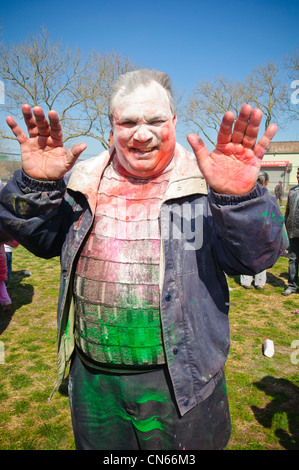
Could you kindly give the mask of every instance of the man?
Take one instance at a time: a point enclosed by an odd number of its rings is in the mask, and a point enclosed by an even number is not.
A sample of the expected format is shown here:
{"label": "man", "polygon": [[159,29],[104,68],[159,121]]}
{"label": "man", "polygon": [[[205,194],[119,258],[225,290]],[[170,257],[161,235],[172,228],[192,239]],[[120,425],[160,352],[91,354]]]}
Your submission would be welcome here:
{"label": "man", "polygon": [[292,294],[297,292],[298,274],[299,250],[299,167],[297,170],[297,179],[298,185],[291,188],[288,194],[288,197],[285,215],[285,223],[289,239],[289,245],[288,252],[289,256],[288,279],[288,287],[281,293],[285,296]]}
{"label": "man", "polygon": [[280,182],[276,185],[274,190],[276,199],[279,203],[280,206],[282,206],[283,190],[282,185],[282,181],[278,181]]}
{"label": "man", "polygon": [[225,275],[254,274],[273,265],[282,251],[283,219],[277,205],[264,188],[255,184],[263,155],[276,131],[276,125],[271,125],[256,145],[262,112],[243,105],[233,130],[234,115],[228,111],[224,116],[218,136],[217,148],[209,155],[201,139],[192,134],[187,137],[195,156],[176,143],[175,127],[177,119],[168,75],[156,71],[142,70],[123,75],[111,88],[109,109],[114,145],[96,158],[74,165],[86,144],[77,144],[69,152],[63,147],[61,129],[57,113],[50,110],[48,123],[41,108],[22,107],[29,138],[11,116],[6,120],[21,145],[23,170],[16,173],[1,195],[1,233],[16,239],[35,254],[44,257],[61,256],[61,282],[58,305],[58,384],[63,380],[66,366],[70,361],[69,393],[76,449],[174,449],[224,449],[230,437],[230,421],[223,369],[229,349],[228,307],[229,299]]}

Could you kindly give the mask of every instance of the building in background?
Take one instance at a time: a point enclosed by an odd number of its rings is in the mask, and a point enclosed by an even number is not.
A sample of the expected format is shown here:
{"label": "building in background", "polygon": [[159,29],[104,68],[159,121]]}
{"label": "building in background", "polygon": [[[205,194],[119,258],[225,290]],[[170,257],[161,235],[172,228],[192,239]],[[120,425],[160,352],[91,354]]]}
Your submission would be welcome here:
{"label": "building in background", "polygon": [[297,185],[297,179],[296,175],[299,164],[299,142],[292,141],[294,142],[271,142],[267,151],[263,159],[262,166],[263,171],[266,171],[269,175],[269,182],[268,189],[271,194],[274,194],[275,187],[281,180],[285,199],[286,198],[290,187]]}

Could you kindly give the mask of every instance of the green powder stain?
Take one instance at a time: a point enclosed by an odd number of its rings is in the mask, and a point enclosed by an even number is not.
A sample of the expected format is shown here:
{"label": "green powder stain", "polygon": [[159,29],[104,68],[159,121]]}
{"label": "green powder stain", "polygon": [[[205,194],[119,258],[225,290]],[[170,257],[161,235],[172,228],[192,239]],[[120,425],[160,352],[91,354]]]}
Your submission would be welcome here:
{"label": "green powder stain", "polygon": [[[280,214],[273,212],[272,215],[272,221],[277,224],[282,225],[284,224],[284,216],[281,214]],[[265,219],[268,215],[268,212],[266,211],[262,213],[262,215]]]}
{"label": "green powder stain", "polygon": [[228,396],[227,393],[227,389],[225,380],[223,380],[222,386],[222,390],[226,396]]}
{"label": "green powder stain", "polygon": [[281,215],[274,213],[272,213],[272,218],[273,222],[277,223],[281,225],[285,224],[284,223],[284,217]]}
{"label": "green powder stain", "polygon": [[[152,307],[149,303],[145,302],[143,306],[136,308],[120,305],[117,308],[113,307],[97,306],[97,310],[93,304],[84,306],[77,313],[77,322],[76,326],[77,336],[83,351],[89,351],[93,359],[101,362],[136,365],[143,364],[155,364],[164,363],[164,353],[159,309]],[[138,298],[134,304],[138,305]],[[85,312],[80,313],[82,309]]]}
{"label": "green powder stain", "polygon": [[157,393],[151,393],[149,392],[142,396],[142,397],[136,402],[140,404],[145,403],[149,401],[164,402],[168,402],[169,400],[162,396]]}
{"label": "green powder stain", "polygon": [[157,429],[162,430],[163,430],[163,427],[160,421],[158,420],[159,416],[157,415],[158,416],[153,416],[145,420],[136,419],[134,420],[133,418],[132,422],[134,426],[138,431],[146,433],[146,432],[150,432]]}

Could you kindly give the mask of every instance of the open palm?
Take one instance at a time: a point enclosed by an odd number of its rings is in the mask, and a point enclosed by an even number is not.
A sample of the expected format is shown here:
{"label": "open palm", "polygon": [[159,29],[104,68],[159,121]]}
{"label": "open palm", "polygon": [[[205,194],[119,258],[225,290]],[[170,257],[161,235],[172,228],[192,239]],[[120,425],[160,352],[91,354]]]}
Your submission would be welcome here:
{"label": "open palm", "polygon": [[262,117],[262,112],[258,109],[254,109],[249,105],[244,105],[240,112],[233,130],[234,116],[232,112],[228,112],[224,115],[218,136],[216,148],[209,154],[202,140],[194,134],[188,134],[188,140],[193,149],[199,165],[200,169],[209,185],[217,192],[223,194],[244,194],[250,191],[254,187],[260,170],[261,162],[271,140],[275,134],[277,126],[273,124],[269,126],[263,136],[256,145],[256,141]]}
{"label": "open palm", "polygon": [[30,176],[37,179],[56,180],[62,178],[66,172],[72,168],[79,156],[86,147],[85,143],[76,144],[71,150],[67,151],[62,142],[62,132],[61,127],[57,113],[53,109],[49,113],[49,124],[46,119],[42,108],[38,107],[33,108],[33,114],[29,105],[23,105],[22,110],[26,126],[27,126],[29,137],[27,137],[25,133],[15,120],[10,116],[6,118],[7,123],[16,137],[21,146],[22,165],[25,172]]}

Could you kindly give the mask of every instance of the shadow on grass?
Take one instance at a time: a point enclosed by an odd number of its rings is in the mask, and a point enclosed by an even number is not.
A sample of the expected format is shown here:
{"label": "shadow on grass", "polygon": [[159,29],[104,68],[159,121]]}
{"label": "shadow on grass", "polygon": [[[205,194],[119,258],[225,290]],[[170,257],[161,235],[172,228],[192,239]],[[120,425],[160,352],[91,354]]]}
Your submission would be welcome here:
{"label": "shadow on grass", "polygon": [[287,281],[288,275],[287,273],[281,273],[279,277],[277,276],[276,276],[270,272],[267,272],[267,283],[273,286],[274,287],[280,287],[284,290],[287,286],[287,282],[285,282],[282,278],[282,277],[286,279]]}
{"label": "shadow on grass", "polygon": [[271,376],[266,376],[261,381],[253,383],[256,387],[264,392],[267,396],[274,397],[269,404],[263,409],[252,405],[252,410],[258,422],[263,426],[267,428],[271,428],[275,420],[275,415],[282,414],[286,415],[288,423],[288,430],[281,428],[275,429],[275,434],[279,439],[281,446],[288,450],[299,450],[299,388],[291,382],[289,380],[276,378]]}
{"label": "shadow on grass", "polygon": [[11,279],[7,289],[12,301],[12,307],[10,311],[6,311],[0,310],[0,335],[5,331],[9,324],[16,310],[20,308],[24,305],[31,304],[34,292],[34,287],[29,284],[22,284],[22,280],[28,277],[28,275],[24,274],[24,269],[19,271],[13,271]]}

